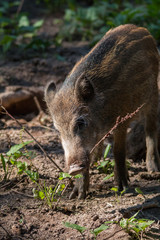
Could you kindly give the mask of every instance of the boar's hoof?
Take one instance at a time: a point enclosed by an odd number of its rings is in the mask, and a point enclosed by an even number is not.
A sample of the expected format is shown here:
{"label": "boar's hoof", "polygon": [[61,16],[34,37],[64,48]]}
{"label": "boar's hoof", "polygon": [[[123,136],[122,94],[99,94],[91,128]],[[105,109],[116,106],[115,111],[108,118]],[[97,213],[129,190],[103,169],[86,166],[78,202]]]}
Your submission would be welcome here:
{"label": "boar's hoof", "polygon": [[79,192],[77,187],[75,186],[71,193],[69,197],[70,201],[71,199],[75,199],[78,195],[78,199],[85,199],[86,197],[86,192]]}
{"label": "boar's hoof", "polygon": [[78,194],[78,189],[74,190],[74,188],[69,197],[70,201],[71,199],[75,199]]}
{"label": "boar's hoof", "polygon": [[86,197],[86,192],[88,191],[89,185],[89,171],[88,169],[82,173],[82,177],[80,178],[75,179],[75,185],[70,195],[69,199],[72,199],[77,197],[78,195],[78,199],[85,199]]}
{"label": "boar's hoof", "polygon": [[152,173],[153,172],[160,172],[160,159],[158,157],[154,159],[154,158],[155,157],[151,158],[150,162],[148,159],[146,159],[146,163],[147,171]]}

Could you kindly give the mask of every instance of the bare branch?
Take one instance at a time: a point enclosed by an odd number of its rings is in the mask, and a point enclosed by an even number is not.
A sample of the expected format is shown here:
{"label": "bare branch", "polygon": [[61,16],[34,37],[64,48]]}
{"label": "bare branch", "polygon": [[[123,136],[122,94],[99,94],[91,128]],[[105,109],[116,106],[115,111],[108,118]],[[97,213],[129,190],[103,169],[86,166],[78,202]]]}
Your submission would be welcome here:
{"label": "bare branch", "polygon": [[63,172],[63,171],[57,164],[47,153],[41,145],[29,131],[16,119],[7,111],[5,107],[4,108],[2,104],[0,107],[3,109],[5,114],[7,115],[13,120],[22,128],[23,128],[26,133],[34,140],[44,154],[56,167],[59,171]]}
{"label": "bare branch", "polygon": [[135,116],[145,104],[142,104],[141,106],[136,109],[133,113],[127,113],[125,117],[122,117],[118,116],[115,124],[107,133],[108,134],[105,134],[95,146],[91,149],[90,154],[93,152],[98,145],[112,134],[113,134],[113,132],[119,125],[123,123],[129,119],[133,118],[133,116]]}

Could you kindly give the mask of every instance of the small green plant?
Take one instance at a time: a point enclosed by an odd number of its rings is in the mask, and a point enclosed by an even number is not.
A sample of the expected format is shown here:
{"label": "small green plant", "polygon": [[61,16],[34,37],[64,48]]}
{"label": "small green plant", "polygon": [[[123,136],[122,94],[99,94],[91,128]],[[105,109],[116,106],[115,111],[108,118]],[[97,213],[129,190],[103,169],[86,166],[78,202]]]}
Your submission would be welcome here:
{"label": "small green plant", "polygon": [[[83,232],[88,229],[85,227],[83,227],[77,224],[73,224],[69,222],[63,222],[63,224],[64,226],[69,228],[76,229],[82,236],[84,239],[84,235]],[[90,231],[94,236],[94,239],[96,240],[97,237],[99,233],[100,233],[105,230],[109,228],[109,226],[105,224],[109,223],[111,222],[106,222],[99,227]]]}
{"label": "small green plant", "polygon": [[[97,228],[89,231],[94,235],[95,240],[96,240],[97,237],[99,233],[109,228],[110,228],[111,224],[118,224],[128,233],[133,236],[133,232],[135,235],[136,239],[142,239],[142,236],[146,229],[151,226],[154,222],[154,221],[146,219],[137,219],[136,216],[137,216],[139,212],[138,212],[131,217],[132,218],[126,219],[128,218],[123,218],[119,221],[113,221],[115,220],[105,222]],[[88,230],[88,229],[79,225],[70,223],[71,222],[63,222],[63,224],[64,226],[69,228],[76,229],[82,236],[84,239],[84,231]]]}
{"label": "small green plant", "polygon": [[154,222],[154,221],[146,219],[137,219],[136,216],[137,216],[139,212],[138,212],[132,216],[132,217],[128,219],[126,218],[122,218],[119,223],[122,228],[129,233],[135,233],[135,234],[138,239],[142,239],[142,236],[147,227],[151,226]]}
{"label": "small green plant", "polygon": [[[33,195],[34,197],[39,199],[45,202],[49,208],[52,208],[54,205],[54,203],[58,203],[59,200],[67,186],[67,185],[64,181],[65,179],[69,179],[73,177],[71,175],[67,173],[61,172],[59,176],[57,184],[54,186],[46,186],[45,180],[41,185],[39,182],[35,181],[36,184],[38,189],[34,188],[33,189]],[[83,176],[81,174],[77,174],[74,178],[79,178]]]}
{"label": "small green plant", "polygon": [[114,176],[114,171],[113,173],[114,165],[114,161],[110,160],[112,159],[107,158],[109,152],[111,147],[111,144],[108,144],[105,150],[103,159],[97,167],[97,169],[101,172],[105,173],[108,175],[103,179],[106,180],[107,180]]}
{"label": "small green plant", "polygon": [[146,199],[146,198],[144,194],[140,188],[136,187],[135,190],[135,192],[143,196],[144,199]]}
{"label": "small green plant", "polygon": [[[99,233],[100,233],[105,230],[109,228],[109,226],[105,224],[102,224],[101,226],[90,231],[94,236],[95,240],[96,240],[97,237]],[[106,223],[107,223],[107,222],[106,221]]]}
{"label": "small green plant", "polygon": [[53,207],[53,203],[57,202],[59,197],[60,197],[62,193],[65,188],[66,185],[61,181],[66,178],[71,178],[71,176],[67,173],[60,173],[59,179],[58,180],[58,184],[57,182],[56,186],[46,186],[45,180],[42,185],[41,183],[36,182],[36,184],[38,188],[39,189],[33,188],[33,195],[34,197],[42,200],[51,208]]}
{"label": "small green plant", "polygon": [[76,229],[82,236],[83,237],[84,237],[83,233],[86,229],[86,228],[81,226],[77,224],[73,224],[69,222],[63,222],[63,225],[68,228]]}
{"label": "small green plant", "polygon": [[[3,173],[4,173],[1,180],[6,181],[10,179],[11,174],[14,169],[16,169],[18,175],[26,174],[29,179],[36,184],[37,188],[33,188],[33,196],[43,201],[51,208],[52,208],[54,203],[59,201],[60,198],[63,192],[67,186],[64,182],[63,180],[67,178],[72,178],[70,177],[72,176],[67,173],[61,172],[57,183],[55,186],[47,186],[45,181],[40,181],[38,171],[33,170],[33,168],[32,163],[28,164],[24,159],[31,160],[36,156],[34,152],[32,151],[28,151],[26,148],[27,145],[33,142],[34,141],[29,141],[23,142],[22,137],[23,128],[20,132],[20,139],[22,143],[12,146],[9,151],[5,154],[1,154],[0,158],[0,162],[2,166]],[[79,178],[83,176],[81,174],[77,174],[74,178]]]}
{"label": "small green plant", "polygon": [[119,193],[118,188],[116,187],[112,187],[111,190],[112,191],[115,193],[116,201],[118,204],[121,200],[122,196],[125,191],[126,190],[124,190]]}
{"label": "small green plant", "polygon": [[36,171],[32,171],[31,169],[31,165],[28,165],[28,163],[19,159],[24,158],[26,158],[30,160],[34,158],[35,157],[35,153],[32,151],[26,151],[25,146],[29,144],[34,141],[27,141],[16,145],[12,146],[9,151],[5,154],[1,154],[1,158],[2,168],[4,172],[4,175],[2,180],[7,181],[5,180],[9,180],[10,177],[14,167],[18,168],[17,169],[17,174],[20,175],[24,173],[28,175],[29,177],[34,179],[35,177],[36,179],[38,178],[38,174]]}

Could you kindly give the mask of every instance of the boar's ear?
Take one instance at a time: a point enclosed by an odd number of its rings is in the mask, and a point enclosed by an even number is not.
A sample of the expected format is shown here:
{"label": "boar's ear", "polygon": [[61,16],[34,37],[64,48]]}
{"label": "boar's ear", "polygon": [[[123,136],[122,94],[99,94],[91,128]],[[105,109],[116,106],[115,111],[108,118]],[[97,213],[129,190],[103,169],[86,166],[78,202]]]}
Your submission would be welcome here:
{"label": "boar's ear", "polygon": [[56,92],[56,86],[54,82],[52,81],[48,83],[45,89],[45,100],[47,104],[50,103],[51,99],[52,101],[54,97]]}
{"label": "boar's ear", "polygon": [[82,74],[77,80],[76,83],[75,88],[76,94],[79,100],[85,101],[89,102],[91,99],[92,101],[92,99],[94,95],[94,89],[90,81]]}

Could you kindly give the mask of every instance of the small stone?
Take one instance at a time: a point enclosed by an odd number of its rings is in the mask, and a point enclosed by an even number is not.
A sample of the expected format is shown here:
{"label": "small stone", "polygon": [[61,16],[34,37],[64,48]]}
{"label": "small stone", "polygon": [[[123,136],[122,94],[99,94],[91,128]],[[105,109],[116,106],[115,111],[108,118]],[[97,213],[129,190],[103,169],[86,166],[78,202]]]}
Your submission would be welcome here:
{"label": "small stone", "polygon": [[94,215],[93,217],[93,221],[95,221],[100,218],[99,217],[98,215]]}
{"label": "small stone", "polygon": [[17,224],[13,224],[11,228],[12,234],[15,235],[21,235],[21,229],[20,225]]}

